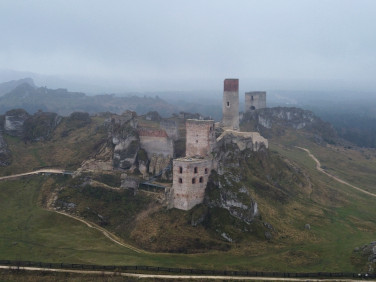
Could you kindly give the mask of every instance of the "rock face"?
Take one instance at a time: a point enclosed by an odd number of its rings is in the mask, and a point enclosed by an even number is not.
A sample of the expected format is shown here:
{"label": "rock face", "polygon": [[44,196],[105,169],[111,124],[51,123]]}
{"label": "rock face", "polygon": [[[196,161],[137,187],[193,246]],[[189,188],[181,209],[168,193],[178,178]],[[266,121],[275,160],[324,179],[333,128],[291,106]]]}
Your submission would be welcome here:
{"label": "rock face", "polygon": [[361,256],[367,259],[367,263],[366,267],[368,268],[368,272],[371,273],[376,273],[376,241],[374,241],[370,243],[362,246],[363,247],[358,247],[354,249],[354,252],[360,253]]}
{"label": "rock face", "polygon": [[266,108],[244,113],[241,123],[243,127],[246,127],[248,131],[257,131],[267,138],[274,134],[281,135],[283,134],[285,129],[290,128],[297,130],[306,129],[320,136],[328,142],[335,142],[337,136],[335,131],[330,124],[323,121],[312,113],[312,112],[298,108],[290,107],[276,107],[274,108]]}
{"label": "rock face", "polygon": [[0,166],[6,166],[10,164],[11,162],[11,155],[7,145],[3,138],[2,134],[0,134]]}
{"label": "rock face", "polygon": [[30,116],[25,110],[21,109],[14,109],[16,110],[11,110],[7,112],[6,112],[5,116],[4,129],[5,133],[9,135],[14,136],[22,137],[24,133],[24,123]]}
{"label": "rock face", "polygon": [[157,155],[155,154],[151,157],[149,167],[149,173],[153,175],[157,175],[161,173],[163,169],[164,169],[169,165],[171,161],[171,157],[169,156],[164,156],[161,154]]}
{"label": "rock face", "polygon": [[55,128],[58,126],[62,119],[63,118],[55,113],[43,112],[40,111],[29,117],[24,123],[24,139],[28,141],[37,141],[46,140],[50,138]]}
{"label": "rock face", "polygon": [[[250,195],[248,189],[240,182],[243,178],[241,166],[241,161],[254,151],[256,151],[252,139],[240,137],[230,132],[222,134],[217,140],[217,147],[213,150],[217,173],[213,170],[209,180],[205,202],[210,207],[217,207],[225,209],[233,216],[247,223],[251,223],[255,217],[259,214],[257,203]],[[266,149],[265,145],[261,142],[260,147]],[[261,149],[259,147],[257,151]]]}
{"label": "rock face", "polygon": [[217,146],[222,147],[222,148],[228,146],[232,144],[237,146],[238,150],[242,151],[246,149],[249,149],[253,151],[258,151],[262,148],[268,148],[268,140],[264,138],[257,132],[242,132],[230,130],[225,130],[217,139]]}
{"label": "rock face", "polygon": [[113,164],[114,168],[126,169],[130,169],[136,162],[137,154],[140,148],[140,143],[138,135],[136,130],[127,123],[119,126],[120,127],[115,127],[112,133],[112,144],[114,145],[113,158]]}
{"label": "rock face", "polygon": [[225,175],[217,175],[214,173],[209,182],[208,194],[205,200],[206,205],[212,208],[217,207],[225,209],[233,216],[247,223],[251,223],[255,217],[259,214],[257,203],[251,197],[245,187],[236,185],[233,185],[238,182],[239,175],[232,174],[228,173]]}

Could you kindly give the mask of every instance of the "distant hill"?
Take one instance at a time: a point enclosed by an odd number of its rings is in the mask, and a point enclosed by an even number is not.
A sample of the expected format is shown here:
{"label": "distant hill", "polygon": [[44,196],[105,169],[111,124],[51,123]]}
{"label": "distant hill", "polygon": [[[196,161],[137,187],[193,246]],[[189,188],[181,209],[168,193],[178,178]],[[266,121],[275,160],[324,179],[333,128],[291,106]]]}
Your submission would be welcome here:
{"label": "distant hill", "polygon": [[35,88],[35,86],[34,81],[30,78],[23,78],[23,79],[8,81],[9,82],[0,83],[0,96],[2,96],[10,92],[16,88],[20,85],[25,83],[29,85],[34,88]]}
{"label": "distant hill", "polygon": [[31,114],[40,110],[50,112],[55,112],[61,115],[66,116],[74,112],[81,111],[91,113],[106,112],[121,113],[127,110],[135,111],[140,114],[144,114],[152,110],[156,110],[164,116],[168,116],[177,111],[176,107],[157,97],[153,98],[149,97],[139,97],[135,96],[123,97],[119,97],[107,94],[105,95],[89,96],[83,93],[77,92],[70,92],[65,89],[49,89],[45,87],[35,87],[33,83],[31,85],[28,80],[18,85],[9,83],[6,85],[15,85],[17,86],[0,98],[0,115],[11,109],[18,108],[24,109]]}

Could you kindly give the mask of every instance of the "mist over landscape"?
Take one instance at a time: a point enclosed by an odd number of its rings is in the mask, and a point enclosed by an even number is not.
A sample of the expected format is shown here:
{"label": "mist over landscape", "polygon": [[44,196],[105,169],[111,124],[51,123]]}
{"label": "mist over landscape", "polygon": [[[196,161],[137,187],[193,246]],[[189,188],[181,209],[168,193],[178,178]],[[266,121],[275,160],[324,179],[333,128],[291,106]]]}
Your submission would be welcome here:
{"label": "mist over landscape", "polygon": [[102,281],[106,279],[165,279],[194,274],[216,275],[218,280],[272,278],[289,281],[290,277],[305,279],[372,279],[376,277],[376,33],[376,0],[264,0],[152,1],[87,0],[25,1],[1,0],[0,7],[0,261],[0,280],[52,281]]}

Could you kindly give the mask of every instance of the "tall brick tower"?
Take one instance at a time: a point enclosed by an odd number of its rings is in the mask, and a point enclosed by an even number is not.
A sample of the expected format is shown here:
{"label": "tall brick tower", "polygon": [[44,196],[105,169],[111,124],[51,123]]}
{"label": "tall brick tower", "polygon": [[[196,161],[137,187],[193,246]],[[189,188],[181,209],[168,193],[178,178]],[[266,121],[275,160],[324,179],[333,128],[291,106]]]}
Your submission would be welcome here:
{"label": "tall brick tower", "polygon": [[229,128],[235,130],[239,130],[239,79],[225,79],[224,82],[223,105],[222,109],[223,109],[222,123],[223,127]]}

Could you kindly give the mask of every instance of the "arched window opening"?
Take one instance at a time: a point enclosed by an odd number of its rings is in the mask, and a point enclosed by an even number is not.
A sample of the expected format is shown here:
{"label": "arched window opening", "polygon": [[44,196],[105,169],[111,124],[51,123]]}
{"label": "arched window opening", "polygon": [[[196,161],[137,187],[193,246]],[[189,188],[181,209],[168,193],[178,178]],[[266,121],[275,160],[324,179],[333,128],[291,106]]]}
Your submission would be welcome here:
{"label": "arched window opening", "polygon": [[200,177],[199,180],[200,183],[203,183],[203,177]]}
{"label": "arched window opening", "polygon": [[198,173],[198,168],[196,166],[194,169],[194,173]]}
{"label": "arched window opening", "polygon": [[192,184],[195,184],[196,183],[196,179],[194,178],[192,178]]}
{"label": "arched window opening", "polygon": [[182,178],[179,178],[179,183],[183,183]]}
{"label": "arched window opening", "polygon": [[179,173],[182,173],[183,172],[183,168],[181,167],[179,167]]}

